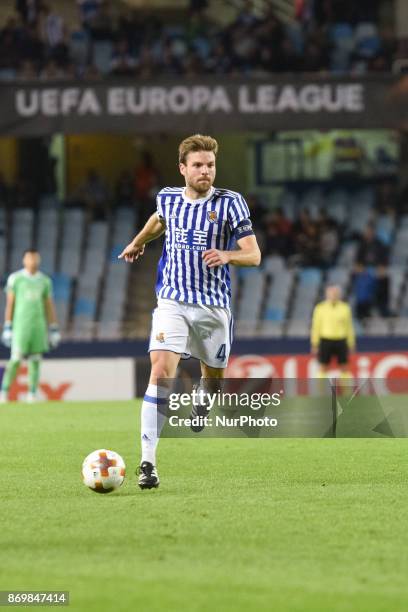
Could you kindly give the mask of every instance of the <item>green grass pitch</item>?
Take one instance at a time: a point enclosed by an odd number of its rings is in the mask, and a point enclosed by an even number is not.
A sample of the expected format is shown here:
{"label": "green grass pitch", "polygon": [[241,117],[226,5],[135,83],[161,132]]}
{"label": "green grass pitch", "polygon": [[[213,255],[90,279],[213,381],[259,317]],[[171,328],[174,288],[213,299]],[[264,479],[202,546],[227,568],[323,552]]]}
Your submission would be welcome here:
{"label": "green grass pitch", "polygon": [[[96,611],[202,611],[395,612],[408,610],[408,534],[407,439],[164,439],[159,446],[160,489],[140,492],[133,474],[139,457],[138,428],[139,402],[91,403],[8,404],[0,407],[1,455],[1,481],[0,590],[70,590],[70,610]],[[81,460],[90,452],[102,447],[110,448],[122,454],[128,466],[126,482],[119,491],[102,497],[85,488],[80,479]]]}

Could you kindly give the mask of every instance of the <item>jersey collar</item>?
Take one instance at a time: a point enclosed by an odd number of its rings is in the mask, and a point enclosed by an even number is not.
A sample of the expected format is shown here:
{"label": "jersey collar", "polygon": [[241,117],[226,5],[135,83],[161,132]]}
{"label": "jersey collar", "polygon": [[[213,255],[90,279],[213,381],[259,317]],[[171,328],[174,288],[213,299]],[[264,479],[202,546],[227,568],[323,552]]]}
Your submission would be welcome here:
{"label": "jersey collar", "polygon": [[208,195],[202,198],[192,200],[187,197],[185,193],[186,187],[183,188],[182,194],[183,200],[185,200],[193,204],[200,204],[205,202],[211,199],[214,194],[215,190],[216,189],[212,186]]}
{"label": "jersey collar", "polygon": [[39,277],[40,275],[39,271],[38,271],[34,274],[30,274],[24,267],[22,270],[23,275],[27,277],[27,278],[34,279]]}

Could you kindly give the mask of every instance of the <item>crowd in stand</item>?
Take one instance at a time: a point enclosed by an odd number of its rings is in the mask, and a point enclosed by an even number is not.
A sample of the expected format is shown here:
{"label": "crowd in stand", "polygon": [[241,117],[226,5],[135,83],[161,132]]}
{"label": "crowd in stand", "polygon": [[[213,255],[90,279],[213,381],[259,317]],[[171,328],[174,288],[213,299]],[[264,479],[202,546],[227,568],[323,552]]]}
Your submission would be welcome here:
{"label": "crowd in stand", "polygon": [[209,0],[191,0],[191,8],[187,15],[173,23],[161,20],[152,13],[148,15],[130,9],[119,11],[112,0],[78,0],[78,26],[70,31],[57,9],[57,2],[38,0],[16,0],[17,16],[10,17],[0,30],[0,80],[99,78],[102,74],[146,78],[164,75],[266,75],[273,72],[348,72],[360,74],[369,71],[389,71],[395,58],[403,52],[398,47],[391,30],[378,28],[377,1],[331,0],[296,0],[296,17],[291,23],[281,23],[271,4],[262,15],[256,13],[251,0],[242,0],[241,8],[233,22],[225,26],[216,24],[208,18],[206,10]]}
{"label": "crowd in stand", "polygon": [[[406,195],[403,191],[399,197],[386,185],[377,189],[377,203],[372,219],[362,232],[351,231],[347,223],[341,224],[330,216],[330,210],[322,209],[318,215],[312,215],[307,208],[300,210],[295,218],[289,218],[281,207],[267,209],[257,195],[248,195],[247,200],[255,232],[264,257],[277,254],[284,259],[286,266],[294,268],[311,267],[326,270],[337,265],[341,244],[350,240],[354,241],[357,245],[352,271],[352,294],[355,300],[355,311],[357,318],[364,320],[375,312],[385,317],[392,316],[389,307],[389,242],[382,237],[378,228],[388,220],[390,227],[395,227],[395,219],[402,214],[407,214]],[[113,207],[124,206],[136,207],[139,227],[143,224],[154,209],[154,198],[159,188],[160,175],[147,151],[133,170],[123,170],[112,189],[95,169],[90,168],[84,180],[74,189],[65,202],[65,206],[81,207],[85,210],[87,220],[109,220]],[[11,209],[17,207],[32,207],[40,198],[40,193],[34,187],[34,182],[25,178],[12,185],[7,184],[0,172],[0,206]],[[396,205],[390,205],[390,196],[395,197]]]}
{"label": "crowd in stand", "polygon": [[[64,205],[68,207],[76,207],[85,209],[87,220],[109,220],[112,208],[121,207],[131,207],[137,209],[138,224],[142,225],[155,209],[155,197],[160,188],[161,181],[159,172],[149,152],[142,151],[139,162],[131,169],[124,169],[112,187],[107,182],[101,174],[94,168],[87,169],[85,178],[76,185],[67,196]],[[20,176],[14,185],[7,183],[0,169],[0,207],[8,211],[18,208],[38,208],[43,196],[47,194],[54,195],[56,191],[55,168],[55,160],[46,152],[41,160],[40,150],[32,164],[32,171]]]}
{"label": "crowd in stand", "polygon": [[378,228],[387,224],[394,228],[396,216],[407,213],[405,194],[396,195],[392,186],[385,184],[377,188],[377,201],[371,220],[362,232],[352,232],[349,228],[330,217],[330,212],[323,208],[317,216],[312,216],[308,209],[302,209],[294,220],[288,218],[282,208],[276,208],[268,213],[257,196],[250,196],[248,200],[255,231],[265,256],[276,255],[283,257],[289,267],[312,267],[325,270],[338,264],[338,257],[342,242],[350,240],[357,244],[354,262],[352,266],[352,280],[351,293],[354,297],[356,318],[364,320],[375,312],[384,317],[392,316],[389,306],[389,242],[381,234]]}

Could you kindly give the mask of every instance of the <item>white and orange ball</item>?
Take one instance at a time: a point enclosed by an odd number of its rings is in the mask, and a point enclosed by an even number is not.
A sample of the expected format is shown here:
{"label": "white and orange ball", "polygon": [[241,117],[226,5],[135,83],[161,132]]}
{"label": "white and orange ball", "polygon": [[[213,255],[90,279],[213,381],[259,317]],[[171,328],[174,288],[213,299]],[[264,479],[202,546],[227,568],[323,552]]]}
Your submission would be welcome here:
{"label": "white and orange ball", "polygon": [[83,483],[92,490],[98,493],[108,493],[120,487],[124,481],[126,469],[125,463],[120,455],[114,451],[103,449],[99,449],[89,454],[85,459],[82,466]]}

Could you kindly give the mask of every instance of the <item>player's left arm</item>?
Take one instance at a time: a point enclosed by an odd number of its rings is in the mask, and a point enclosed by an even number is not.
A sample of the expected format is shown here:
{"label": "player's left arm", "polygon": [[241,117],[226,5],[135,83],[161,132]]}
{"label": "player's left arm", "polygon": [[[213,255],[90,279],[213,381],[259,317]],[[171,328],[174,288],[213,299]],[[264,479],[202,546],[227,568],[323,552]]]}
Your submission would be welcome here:
{"label": "player's left arm", "polygon": [[61,340],[61,336],[58,323],[56,312],[55,304],[51,294],[48,294],[44,299],[44,304],[46,316],[47,321],[49,329],[49,341],[52,348],[56,348]]}
{"label": "player's left arm", "polygon": [[57,325],[58,327],[58,324],[55,305],[53,298],[51,296],[47,296],[44,301],[45,309],[47,320],[47,322],[49,326],[53,325]]}
{"label": "player's left arm", "polygon": [[216,249],[209,249],[203,253],[203,261],[211,268],[228,264],[242,267],[259,266],[261,262],[261,254],[255,235],[251,234],[237,240],[238,250],[224,251]]}

